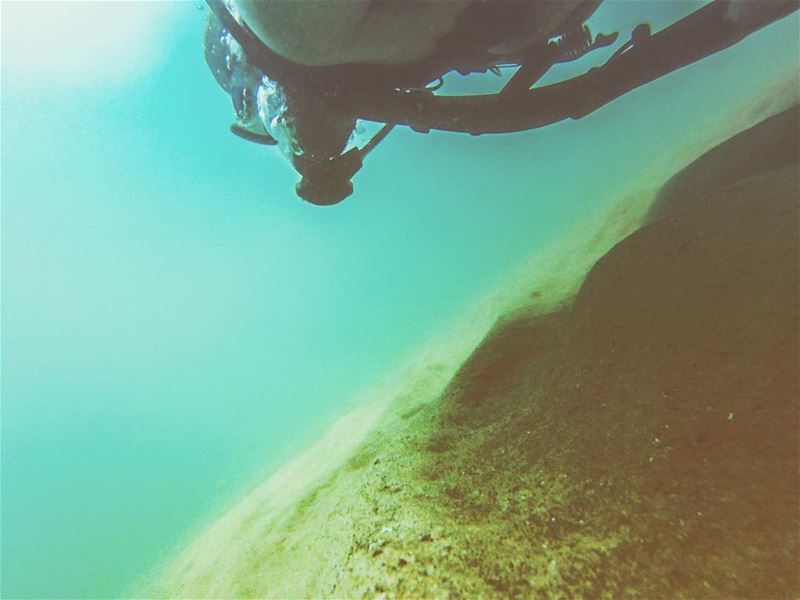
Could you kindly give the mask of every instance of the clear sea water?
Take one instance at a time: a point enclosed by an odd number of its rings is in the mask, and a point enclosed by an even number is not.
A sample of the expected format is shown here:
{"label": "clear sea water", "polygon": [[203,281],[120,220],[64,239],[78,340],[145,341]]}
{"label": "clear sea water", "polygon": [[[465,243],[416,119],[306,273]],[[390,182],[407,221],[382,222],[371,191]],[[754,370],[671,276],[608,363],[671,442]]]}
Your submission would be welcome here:
{"label": "clear sea water", "polygon": [[[797,92],[798,20],[792,16],[729,50],[632,93],[586,119],[504,137],[421,135],[399,129],[372,155],[355,181],[355,195],[332,209],[303,204],[292,194],[296,175],[276,151],[247,143],[229,134],[230,103],[208,72],[201,52],[205,13],[197,2],[2,3],[2,597],[10,598],[123,596],[223,509],[314,439],[366,389],[484,293],[501,285],[515,267],[612,199],[614,189],[655,186],[647,174],[680,167],[724,133],[734,133]],[[699,7],[700,2],[608,2],[591,21],[595,29],[627,31],[646,20],[658,29]],[[500,80],[489,77],[448,81],[449,92],[497,90]],[[552,78],[584,71],[590,61],[564,66]]]}

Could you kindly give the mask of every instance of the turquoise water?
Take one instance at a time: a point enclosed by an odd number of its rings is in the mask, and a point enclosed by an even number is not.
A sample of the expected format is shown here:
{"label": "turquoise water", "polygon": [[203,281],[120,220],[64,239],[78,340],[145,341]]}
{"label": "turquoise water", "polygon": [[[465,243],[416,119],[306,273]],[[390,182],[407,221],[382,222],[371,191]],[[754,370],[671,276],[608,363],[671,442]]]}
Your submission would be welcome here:
{"label": "turquoise water", "polygon": [[[190,3],[69,4],[70,20],[51,4],[3,4],[2,91],[2,595],[7,598],[123,596],[207,521],[324,430],[352,400],[482,294],[498,286],[516,266],[612,198],[614,190],[656,185],[649,174],[686,162],[726,130],[742,129],[797,89],[797,18],[789,18],[728,51],[637,91],[584,120],[513,136],[477,138],[397,131],[373,154],[355,180],[356,194],[340,206],[324,209],[304,204],[293,196],[296,175],[276,152],[240,141],[227,131],[231,104],[207,72],[202,53],[203,11]],[[642,19],[658,28],[695,9],[695,2],[625,3],[606,5],[594,20],[600,29],[628,30]],[[497,79],[449,81],[452,91],[479,91],[498,88]],[[555,77],[584,70],[584,63],[565,67]],[[151,49],[140,60],[137,43]]]}

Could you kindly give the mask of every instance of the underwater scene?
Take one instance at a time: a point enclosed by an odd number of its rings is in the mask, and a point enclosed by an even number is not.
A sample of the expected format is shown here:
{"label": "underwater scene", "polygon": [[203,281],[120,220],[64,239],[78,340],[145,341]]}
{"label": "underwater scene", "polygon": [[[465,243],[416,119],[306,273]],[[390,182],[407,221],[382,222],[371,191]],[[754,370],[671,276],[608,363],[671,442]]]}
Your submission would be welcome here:
{"label": "underwater scene", "polygon": [[1,5],[2,356],[0,597],[9,599],[168,598],[799,598],[800,590],[800,4],[795,0],[397,0],[2,1]]}

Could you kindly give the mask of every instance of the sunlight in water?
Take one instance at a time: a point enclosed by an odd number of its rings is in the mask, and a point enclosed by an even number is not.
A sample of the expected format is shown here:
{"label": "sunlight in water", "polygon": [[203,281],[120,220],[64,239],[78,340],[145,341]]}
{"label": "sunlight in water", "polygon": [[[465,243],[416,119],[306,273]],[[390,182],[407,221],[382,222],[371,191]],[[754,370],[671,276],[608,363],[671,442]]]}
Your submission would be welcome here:
{"label": "sunlight in water", "polygon": [[10,2],[3,5],[5,23],[14,25],[3,28],[3,70],[33,86],[45,80],[61,85],[76,86],[96,85],[143,75],[164,56],[164,44],[181,3],[163,2]]}

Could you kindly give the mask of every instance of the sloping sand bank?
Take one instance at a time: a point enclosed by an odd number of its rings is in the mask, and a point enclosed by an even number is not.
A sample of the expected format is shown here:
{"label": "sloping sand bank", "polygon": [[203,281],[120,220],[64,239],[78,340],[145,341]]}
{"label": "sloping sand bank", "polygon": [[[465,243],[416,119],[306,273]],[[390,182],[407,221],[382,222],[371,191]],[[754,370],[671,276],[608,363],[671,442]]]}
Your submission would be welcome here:
{"label": "sloping sand bank", "polygon": [[549,315],[522,311],[500,322],[463,365],[438,401],[391,406],[346,463],[303,492],[280,517],[264,518],[252,507],[233,517],[236,527],[222,525],[186,550],[158,584],[163,595],[201,597],[516,597],[767,598],[800,596],[798,557],[798,408],[799,390],[798,313],[798,111],[795,107],[715,148],[665,185],[645,226],[616,245],[593,267],[573,304]]}

